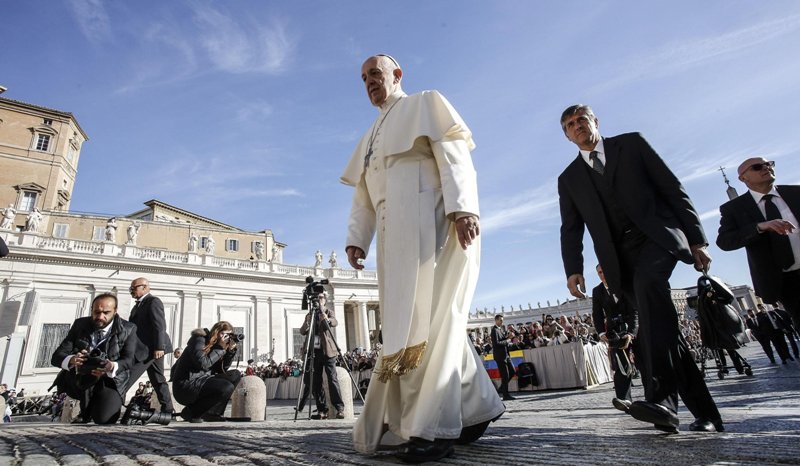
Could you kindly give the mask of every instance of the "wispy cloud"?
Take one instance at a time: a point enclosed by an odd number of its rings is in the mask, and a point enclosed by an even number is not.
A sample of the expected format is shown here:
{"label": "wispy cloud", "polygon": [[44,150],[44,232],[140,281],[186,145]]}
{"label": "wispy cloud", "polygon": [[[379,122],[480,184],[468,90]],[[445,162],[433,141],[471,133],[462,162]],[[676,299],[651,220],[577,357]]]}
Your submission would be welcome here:
{"label": "wispy cloud", "polygon": [[110,38],[111,34],[110,19],[102,0],[70,0],[68,4],[75,19],[83,35],[92,43],[98,43]]}
{"label": "wispy cloud", "polygon": [[555,219],[558,215],[556,189],[553,183],[547,183],[535,189],[521,193],[510,198],[505,198],[502,202],[495,202],[500,206],[496,209],[486,209],[481,219],[481,226],[482,232],[487,233],[504,228],[542,222]]}
{"label": "wispy cloud", "polygon": [[800,29],[800,15],[793,15],[734,30],[724,34],[693,38],[669,44],[658,50],[649,50],[644,53],[626,58],[621,62],[609,63],[603,74],[613,77],[596,86],[595,92],[601,92],[608,89],[622,86],[630,82],[647,77],[666,76],[681,72],[701,64],[706,65],[714,60],[723,58],[772,40]]}
{"label": "wispy cloud", "polygon": [[294,44],[288,34],[284,23],[274,18],[270,25],[249,24],[245,21],[235,19],[213,8],[204,6],[195,8],[195,23],[198,28],[199,42],[206,53],[212,65],[219,70],[232,73],[261,73],[274,74],[284,70],[294,49]]}

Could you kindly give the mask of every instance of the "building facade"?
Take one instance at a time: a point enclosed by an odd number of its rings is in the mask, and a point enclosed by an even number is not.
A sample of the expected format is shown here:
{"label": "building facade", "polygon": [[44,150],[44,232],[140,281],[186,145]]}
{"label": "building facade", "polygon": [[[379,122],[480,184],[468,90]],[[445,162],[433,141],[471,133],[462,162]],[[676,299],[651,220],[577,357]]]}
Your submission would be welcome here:
{"label": "building facade", "polygon": [[[0,380],[10,386],[25,387],[28,394],[44,393],[60,369],[50,366],[50,357],[76,318],[90,315],[91,300],[101,292],[117,293],[121,317],[127,318],[134,303],[127,291],[132,279],[143,276],[150,280],[153,294],[164,302],[168,333],[175,347],[184,347],[193,328],[208,327],[221,320],[228,320],[246,337],[240,355],[244,365],[248,359],[282,361],[299,355],[303,338],[298,334],[306,313],[302,308],[302,293],[308,276],[330,279],[329,297],[340,323],[335,332],[343,352],[358,347],[371,348],[380,323],[376,271],[342,270],[333,256],[323,265],[318,252],[314,266],[284,265],[283,252],[287,245],[276,240],[271,231],[246,231],[156,200],[147,201],[140,211],[118,216],[73,213],[68,210],[82,145],[88,139],[72,114],[0,97],[0,211],[3,221],[0,233],[12,252],[0,262]],[[168,354],[165,366],[169,368],[174,361]]]}

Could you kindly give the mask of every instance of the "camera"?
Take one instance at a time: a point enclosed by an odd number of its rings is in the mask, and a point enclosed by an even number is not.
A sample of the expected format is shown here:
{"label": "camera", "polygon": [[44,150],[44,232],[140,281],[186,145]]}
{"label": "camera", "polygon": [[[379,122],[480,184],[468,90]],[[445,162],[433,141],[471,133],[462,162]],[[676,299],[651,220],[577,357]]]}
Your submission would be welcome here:
{"label": "camera", "polygon": [[238,343],[244,340],[245,339],[245,335],[240,333],[241,334],[230,334],[230,338],[233,342]]}
{"label": "camera", "polygon": [[77,369],[77,373],[83,375],[90,374],[93,370],[105,367],[107,363],[107,357],[106,353],[99,349],[95,348],[90,352],[86,361]]}
{"label": "camera", "polygon": [[607,323],[606,338],[607,338],[609,347],[614,348],[622,348],[625,344],[623,337],[630,332],[628,332],[628,326],[623,316],[618,315],[616,316],[612,316],[607,319]]}
{"label": "camera", "polygon": [[172,419],[172,414],[143,408],[135,403],[131,402],[128,406],[120,421],[121,424],[126,425],[132,425],[137,424],[146,425],[149,423],[156,423],[162,425],[168,425]]}
{"label": "camera", "polygon": [[305,280],[307,284],[303,292],[303,298],[301,310],[308,310],[308,303],[311,302],[314,309],[319,308],[319,294],[325,291],[324,285],[329,285],[329,279],[322,279],[316,282],[312,276],[308,276]]}

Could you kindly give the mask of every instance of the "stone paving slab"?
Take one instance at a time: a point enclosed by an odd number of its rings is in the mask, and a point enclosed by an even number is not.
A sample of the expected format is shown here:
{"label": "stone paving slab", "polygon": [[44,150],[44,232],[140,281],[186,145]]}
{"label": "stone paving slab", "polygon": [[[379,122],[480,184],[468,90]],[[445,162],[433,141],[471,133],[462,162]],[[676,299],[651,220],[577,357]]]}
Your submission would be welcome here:
{"label": "stone paving slab", "polygon": [[[753,363],[754,377],[733,374],[720,381],[712,371],[707,380],[727,424],[725,433],[692,433],[686,429],[693,419],[684,408],[679,414],[683,431],[678,435],[666,435],[612,408],[613,390],[610,383],[588,390],[553,391],[517,394],[517,400],[506,403],[509,409],[474,445],[457,447],[455,456],[443,460],[442,464],[529,465],[665,464],[674,465],[695,464],[762,465],[800,464],[800,362],[771,366],[756,345],[752,344],[741,353]],[[179,465],[190,466],[225,465],[375,465],[400,463],[388,453],[366,456],[356,453],[351,446],[352,421],[342,420],[315,421],[302,418],[295,423],[291,401],[270,401],[267,421],[248,423],[214,423],[192,424],[176,421],[167,426],[120,426],[68,425],[45,422],[17,422],[0,426],[0,465]],[[634,398],[642,396],[641,386],[635,386]]]}

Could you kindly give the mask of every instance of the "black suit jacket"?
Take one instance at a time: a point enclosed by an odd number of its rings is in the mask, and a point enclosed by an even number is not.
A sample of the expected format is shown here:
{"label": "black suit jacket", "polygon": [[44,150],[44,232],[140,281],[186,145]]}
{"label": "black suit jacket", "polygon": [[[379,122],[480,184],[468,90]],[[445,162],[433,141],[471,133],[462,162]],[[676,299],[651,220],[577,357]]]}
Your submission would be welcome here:
{"label": "black suit jacket", "polygon": [[504,360],[509,357],[507,342],[508,344],[507,329],[494,325],[491,331],[491,335],[493,358],[495,361]]}
{"label": "black suit jacket", "polygon": [[129,321],[137,325],[137,334],[139,338],[149,349],[151,353],[157,350],[161,350],[168,353],[173,351],[171,341],[166,331],[166,323],[163,302],[159,299],[150,293],[140,300],[139,304],[132,310]]}
{"label": "black suit jacket", "polygon": [[[630,219],[647,237],[685,263],[693,263],[690,245],[707,243],[699,218],[692,203],[680,182],[659,156],[639,133],[629,133],[603,139],[606,161],[604,179],[607,180],[619,206]],[[561,243],[562,257],[567,277],[583,272],[583,243],[584,227],[588,229],[593,240],[596,255],[603,269],[610,288],[616,293],[621,289],[621,270],[615,243],[600,200],[584,161],[580,154],[558,177],[558,190],[562,224],[561,229]]]}
{"label": "black suit jacket", "polygon": [[1,236],[0,238],[0,258],[3,257],[7,256],[9,254],[9,250],[5,242]]}
{"label": "black suit jacket", "polygon": [[628,327],[627,333],[636,336],[638,329],[638,317],[635,309],[631,306],[621,297],[616,301],[608,292],[602,283],[593,288],[592,293],[592,315],[596,330],[598,334],[607,331],[607,318],[621,315]]}
{"label": "black suit jacket", "polygon": [[[781,267],[775,263],[770,244],[770,234],[757,232],[757,224],[766,220],[749,191],[727,202],[720,207],[720,225],[716,243],[722,250],[729,251],[745,247],[752,280],[756,294],[768,303],[774,303],[780,299],[783,276]],[[797,219],[800,219],[800,186],[785,186],[775,186],[778,192]]]}
{"label": "black suit jacket", "polygon": [[[116,315],[105,345],[105,351],[109,360],[114,361],[118,364],[116,376],[112,379],[118,392],[124,398],[129,377],[129,370],[136,361],[136,354],[139,343],[136,333],[137,329],[135,325]],[[91,317],[81,317],[74,321],[67,335],[52,355],[51,364],[59,368],[66,357],[76,353],[79,339],[90,343],[92,333],[96,330]],[[75,371],[69,371],[73,376]]]}

